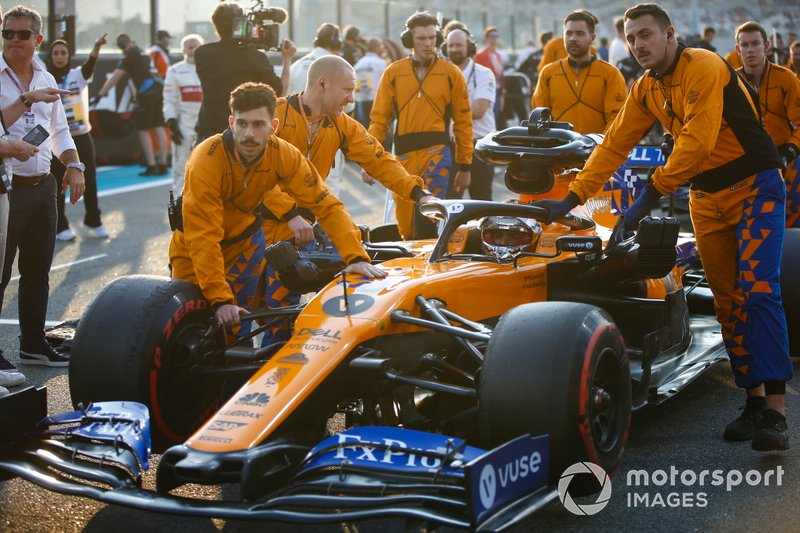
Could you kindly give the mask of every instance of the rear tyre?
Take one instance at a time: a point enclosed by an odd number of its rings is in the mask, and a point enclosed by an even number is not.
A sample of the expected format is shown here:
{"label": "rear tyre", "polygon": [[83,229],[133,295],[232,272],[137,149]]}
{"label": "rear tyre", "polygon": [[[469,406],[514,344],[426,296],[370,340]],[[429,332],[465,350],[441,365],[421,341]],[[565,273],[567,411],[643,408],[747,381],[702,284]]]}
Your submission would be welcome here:
{"label": "rear tyre", "polygon": [[790,348],[790,354],[795,357],[800,357],[800,277],[795,269],[800,262],[800,228],[787,228],[784,237],[784,244],[781,262],[781,289],[784,308],[788,327]]}
{"label": "rear tyre", "polygon": [[[631,408],[631,385],[630,370],[622,335],[613,320],[602,310],[591,305],[566,302],[542,302],[522,305],[511,310],[501,317],[489,342],[479,381],[479,422],[482,439],[487,446],[495,446],[522,434],[539,435],[548,434],[550,438],[550,483],[555,484],[566,468],[579,461],[590,461],[600,466],[612,476],[618,468],[628,439]],[[579,475],[570,486],[570,493],[591,493],[597,489],[596,482],[582,483]]]}
{"label": "rear tyre", "polygon": [[114,280],[103,288],[84,312],[75,334],[70,361],[69,382],[73,404],[110,400],[132,400],[149,406],[154,451],[181,442],[214,413],[221,404],[224,379],[192,372],[191,351],[208,325],[211,314],[210,306],[195,285],[184,281],[152,276],[129,276]]}

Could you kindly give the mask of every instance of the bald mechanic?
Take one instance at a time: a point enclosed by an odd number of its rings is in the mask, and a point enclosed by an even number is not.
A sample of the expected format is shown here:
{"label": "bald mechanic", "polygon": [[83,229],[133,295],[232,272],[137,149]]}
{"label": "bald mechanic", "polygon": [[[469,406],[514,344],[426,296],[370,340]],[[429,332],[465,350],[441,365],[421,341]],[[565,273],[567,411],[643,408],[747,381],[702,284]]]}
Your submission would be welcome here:
{"label": "bald mechanic", "polygon": [[595,38],[595,18],[590,13],[580,10],[571,13],[565,17],[563,25],[563,36],[568,56],[546,66],[542,71],[531,101],[532,108],[541,107],[549,107],[554,120],[570,122],[580,134],[603,133],[619,112],[627,96],[627,89],[623,76],[617,68],[591,54],[590,48]]}
{"label": "bald mechanic", "polygon": [[[394,135],[395,151],[402,166],[412,175],[421,175],[426,189],[436,197],[444,198],[447,191],[450,169],[454,160],[459,169],[454,178],[454,189],[460,193],[469,187],[473,147],[472,115],[466,83],[459,67],[437,57],[437,46],[442,43],[443,38],[436,18],[425,12],[417,12],[406,21],[406,28],[401,37],[404,46],[412,49],[411,56],[392,63],[385,71],[380,82],[370,117],[369,133],[382,143],[394,118],[398,119]],[[436,226],[414,209],[412,204],[395,195],[398,226],[404,239],[436,237]],[[456,149],[455,159],[450,148],[450,126],[452,120]]]}
{"label": "bald mechanic", "polygon": [[[225,326],[238,326],[240,318],[255,301],[258,279],[263,260],[265,240],[261,222],[262,205],[267,208],[263,215],[285,220],[300,244],[309,243],[313,236],[308,223],[298,214],[297,205],[310,209],[330,234],[347,266],[344,272],[361,274],[369,278],[384,277],[383,271],[371,265],[360,243],[360,233],[351,220],[342,203],[331,194],[305,156],[287,142],[272,135],[279,124],[274,117],[276,100],[274,91],[265,84],[247,82],[231,92],[229,129],[205,140],[194,149],[186,168],[186,180],[183,199],[183,231],[174,231],[170,245],[170,262],[173,277],[198,284],[205,298],[211,303],[218,321]],[[288,196],[272,203],[266,193],[279,184]],[[240,336],[249,330],[249,324],[239,329]]]}
{"label": "bald mechanic", "polygon": [[784,403],[786,383],[793,375],[785,317],[781,303],[780,262],[785,221],[785,188],[778,169],[780,160],[776,147],[760,124],[757,105],[742,79],[715,53],[678,44],[668,13],[656,4],[639,4],[625,12],[625,35],[635,57],[647,72],[634,83],[624,106],[574,182],[569,185],[570,193],[562,200],[543,200],[536,204],[549,210],[549,222],[561,217],[593,195],[626,158],[630,150],[658,119],[675,138],[675,148],[666,165],[658,168],[637,199],[623,215],[624,228],[632,231],[661,197],[687,182],[691,185],[690,211],[696,234],[697,247],[715,300],[715,308],[737,385],[747,391],[747,404],[741,415],[724,429],[725,440],[751,440],[753,449],[764,451],[789,449]]}
{"label": "bald mechanic", "polygon": [[[280,124],[276,135],[293,145],[311,162],[324,181],[333,166],[336,153],[339,149],[351,160],[361,165],[370,184],[376,180],[395,193],[403,202],[412,206],[416,202],[423,203],[433,197],[423,187],[422,179],[408,174],[402,165],[374,139],[358,121],[344,113],[344,109],[352,102],[357,80],[354,69],[343,57],[328,55],[316,59],[309,68],[305,90],[301,93],[278,99],[275,115]],[[267,263],[265,271],[266,305],[274,307],[298,304],[301,295],[287,290]],[[267,245],[292,237],[292,231],[284,220],[268,219],[263,222]],[[289,332],[284,328],[275,328],[269,338],[265,335],[264,343],[275,342]],[[280,191],[276,189],[270,195],[281,195]]]}
{"label": "bald mechanic", "polygon": [[740,25],[736,32],[736,49],[740,55],[743,65],[737,71],[758,93],[764,127],[778,148],[779,153],[784,161],[784,176],[787,192],[786,215],[786,227],[800,227],[800,179],[798,179],[798,166],[800,162],[797,158],[800,142],[800,81],[790,69],[769,62],[766,55],[770,45],[765,28],[756,22],[750,21]]}

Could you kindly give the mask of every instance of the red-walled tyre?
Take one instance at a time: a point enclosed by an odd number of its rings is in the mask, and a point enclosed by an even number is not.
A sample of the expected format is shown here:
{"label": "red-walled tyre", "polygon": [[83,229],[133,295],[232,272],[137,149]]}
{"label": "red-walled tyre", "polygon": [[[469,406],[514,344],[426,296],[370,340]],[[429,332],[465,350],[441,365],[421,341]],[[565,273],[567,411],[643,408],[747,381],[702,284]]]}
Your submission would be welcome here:
{"label": "red-walled tyre", "polygon": [[[479,420],[482,439],[487,446],[495,446],[523,434],[535,436],[548,434],[550,438],[550,482],[555,485],[565,469],[576,462],[589,461],[597,464],[612,476],[618,469],[627,444],[631,409],[631,381],[629,363],[621,333],[611,318],[602,310],[591,305],[566,302],[539,302],[516,307],[502,316],[488,345],[479,381]],[[591,483],[584,492],[593,492]],[[580,490],[580,482],[570,488]]]}
{"label": "red-walled tyre", "polygon": [[130,276],[117,279],[106,285],[87,308],[80,320],[73,342],[69,372],[70,393],[74,405],[87,404],[94,401],[127,400],[141,402],[149,407],[154,450],[161,450],[172,444],[181,442],[214,413],[220,407],[224,381],[221,377],[196,372],[196,361],[190,363],[190,355],[202,332],[207,329],[211,315],[210,307],[197,286],[184,281],[152,276]]}

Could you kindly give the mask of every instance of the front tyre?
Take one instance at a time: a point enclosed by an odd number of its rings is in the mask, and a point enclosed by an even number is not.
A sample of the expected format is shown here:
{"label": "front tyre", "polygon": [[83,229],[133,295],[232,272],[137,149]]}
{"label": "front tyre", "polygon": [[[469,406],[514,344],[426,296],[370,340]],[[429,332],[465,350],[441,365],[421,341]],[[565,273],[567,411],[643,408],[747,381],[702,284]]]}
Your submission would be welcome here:
{"label": "front tyre", "polygon": [[554,485],[566,468],[579,461],[591,461],[613,475],[619,467],[628,438],[631,408],[631,377],[625,346],[620,332],[613,320],[602,310],[591,305],[566,302],[541,302],[522,305],[511,310],[502,316],[489,342],[479,381],[479,419],[481,435],[485,445],[495,446],[522,434],[539,435],[548,434],[550,438],[550,481]]}
{"label": "front tyre", "polygon": [[211,315],[210,307],[196,286],[185,281],[153,276],[129,276],[114,280],[103,288],[84,312],[76,331],[71,352],[69,379],[73,404],[110,400],[130,400],[149,406],[154,449],[161,449],[184,440],[219,408],[225,381],[216,375],[198,372],[197,345],[201,335],[208,326]]}

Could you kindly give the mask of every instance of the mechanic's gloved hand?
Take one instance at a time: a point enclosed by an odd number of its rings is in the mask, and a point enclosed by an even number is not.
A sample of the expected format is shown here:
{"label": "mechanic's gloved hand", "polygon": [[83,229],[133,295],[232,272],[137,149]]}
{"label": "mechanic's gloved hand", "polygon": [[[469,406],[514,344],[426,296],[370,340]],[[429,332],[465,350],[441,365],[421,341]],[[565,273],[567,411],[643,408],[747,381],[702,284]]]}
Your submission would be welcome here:
{"label": "mechanic's gloved hand", "polygon": [[551,224],[556,220],[562,218],[580,203],[579,197],[571,191],[563,200],[554,200],[548,199],[536,201],[532,205],[549,210],[544,221],[547,224]]}
{"label": "mechanic's gloved hand", "polygon": [[172,142],[180,146],[183,141],[183,136],[178,124],[177,119],[171,118],[166,121],[166,126],[170,129]]}
{"label": "mechanic's gloved hand", "polygon": [[629,231],[624,228],[624,218],[622,215],[617,221],[613,229],[608,241],[608,247],[610,247],[620,243],[626,240],[634,235],[633,231]]}
{"label": "mechanic's gloved hand", "polygon": [[782,160],[782,165],[784,169],[788,169],[791,164],[798,155],[798,148],[791,143],[785,143],[777,147]]}
{"label": "mechanic's gloved hand", "polygon": [[649,180],[633,203],[623,214],[623,228],[628,231],[632,231],[637,229],[641,219],[648,215],[651,210],[657,205],[662,195]]}

